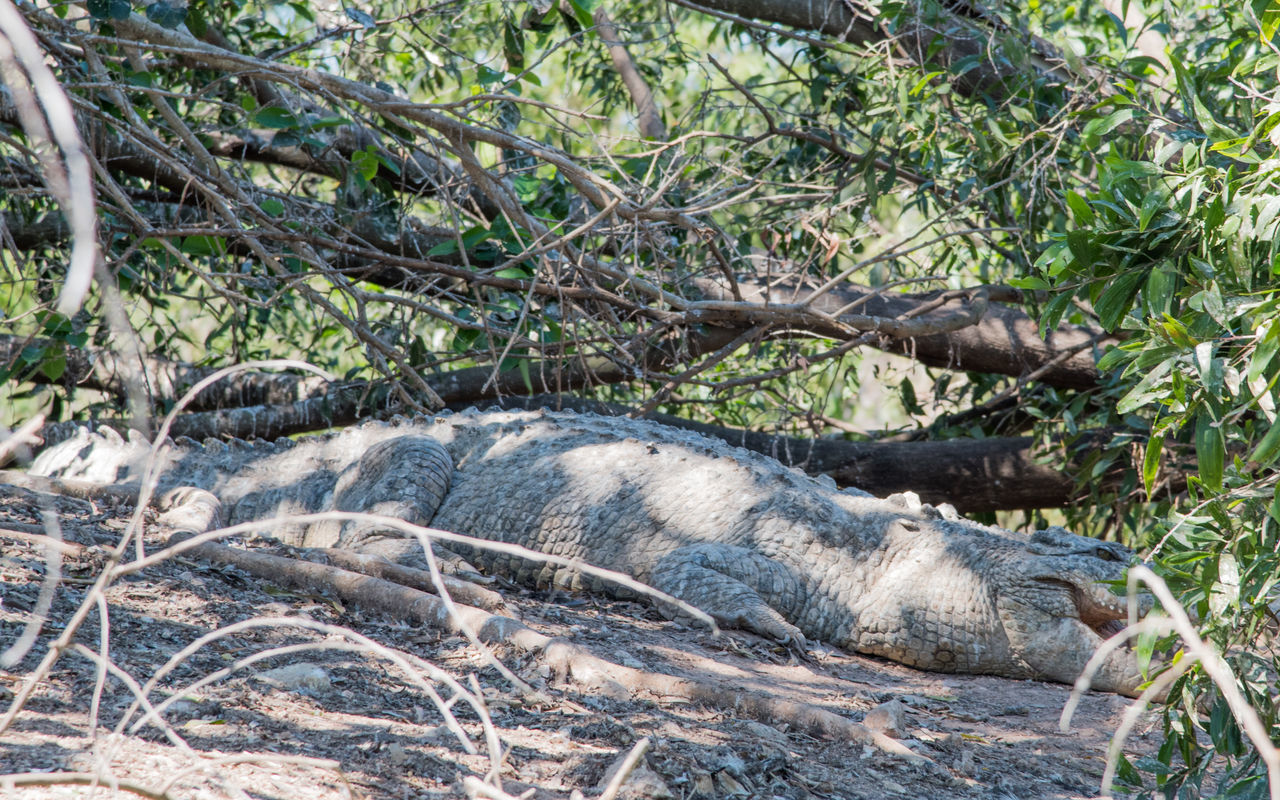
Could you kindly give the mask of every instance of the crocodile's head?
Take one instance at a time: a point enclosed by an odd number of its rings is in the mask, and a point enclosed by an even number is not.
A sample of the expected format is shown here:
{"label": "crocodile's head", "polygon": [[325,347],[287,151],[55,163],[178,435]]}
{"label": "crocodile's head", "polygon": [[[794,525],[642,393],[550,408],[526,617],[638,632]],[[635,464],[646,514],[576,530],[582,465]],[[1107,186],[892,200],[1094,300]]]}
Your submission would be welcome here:
{"label": "crocodile's head", "polygon": [[[1055,527],[1033,533],[1020,555],[1010,562],[1005,585],[999,588],[998,610],[1014,655],[1027,664],[1033,674],[1071,684],[1103,641],[1122,629],[1128,616],[1129,599],[1120,593],[1128,566],[1136,560],[1134,552],[1124,546],[1080,536]],[[1097,688],[1133,695],[1142,681],[1133,654],[1123,647],[1104,663],[1092,683]],[[1151,597],[1139,594],[1137,609],[1141,617],[1151,608]]]}
{"label": "crocodile's head", "polygon": [[[1023,566],[1023,577],[1035,584],[1068,588],[1078,619],[1101,635],[1109,635],[1119,630],[1128,614],[1128,599],[1115,590],[1124,591],[1123,585],[1116,587],[1115,583],[1124,580],[1129,565],[1136,560],[1135,552],[1122,545],[1073,534],[1060,527],[1053,527],[1033,533],[1027,546],[1030,556]],[[1138,596],[1140,614],[1145,614],[1151,607],[1150,595]]]}

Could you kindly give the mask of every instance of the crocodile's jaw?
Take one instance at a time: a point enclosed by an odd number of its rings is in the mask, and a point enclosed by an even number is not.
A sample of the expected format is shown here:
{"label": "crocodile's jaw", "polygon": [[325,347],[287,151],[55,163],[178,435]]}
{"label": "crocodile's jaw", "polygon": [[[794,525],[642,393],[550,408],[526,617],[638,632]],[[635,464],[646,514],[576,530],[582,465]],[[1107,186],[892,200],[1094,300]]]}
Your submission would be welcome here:
{"label": "crocodile's jaw", "polygon": [[[1105,640],[1122,630],[1128,617],[1128,598],[1114,594],[1108,584],[1099,581],[1119,579],[1120,575],[1090,576],[1067,570],[1026,581],[1003,593],[997,603],[1013,657],[1025,664],[1031,677],[1074,684]],[[1091,688],[1136,696],[1145,680],[1132,650],[1122,646],[1108,655],[1091,678]],[[1150,598],[1140,597],[1138,604],[1139,617],[1151,608]]]}

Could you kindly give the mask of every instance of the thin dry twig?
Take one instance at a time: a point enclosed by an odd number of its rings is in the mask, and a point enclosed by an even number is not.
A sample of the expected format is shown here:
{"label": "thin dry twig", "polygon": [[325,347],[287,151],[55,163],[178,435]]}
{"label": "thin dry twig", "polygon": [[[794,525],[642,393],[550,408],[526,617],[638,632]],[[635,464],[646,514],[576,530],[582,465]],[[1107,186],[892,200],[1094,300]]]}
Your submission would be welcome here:
{"label": "thin dry twig", "polygon": [[23,787],[52,787],[69,785],[95,787],[100,787],[116,791],[123,791],[153,800],[176,800],[174,796],[163,790],[149,785],[118,779],[110,775],[85,772],[50,772],[46,773],[20,773],[0,775],[0,788],[10,791]]}
{"label": "thin dry twig", "polygon": [[[1280,800],[1280,750],[1272,742],[1266,726],[1240,690],[1236,677],[1218,652],[1200,637],[1185,610],[1164,581],[1146,565],[1137,565],[1129,569],[1130,623],[1125,630],[1109,638],[1092,657],[1077,680],[1060,720],[1060,728],[1067,731],[1073,712],[1097,671],[1109,655],[1136,635],[1148,632],[1176,632],[1184,642],[1184,655],[1133,702],[1109,749],[1107,766],[1101,781],[1101,791],[1109,797],[1124,739],[1139,714],[1186,669],[1197,662],[1221,692],[1233,716],[1256,749],[1268,772],[1269,797],[1273,800]],[[1140,583],[1150,589],[1169,617],[1136,621],[1135,603]]]}
{"label": "thin dry twig", "polygon": [[642,758],[650,745],[650,739],[646,736],[637,741],[616,773],[604,791],[600,794],[599,800],[614,800],[631,774]]}
{"label": "thin dry twig", "polygon": [[46,57],[19,10],[11,0],[0,0],[0,80],[9,87],[25,130],[32,139],[53,144],[61,159],[47,155],[42,159],[47,185],[58,200],[70,224],[72,241],[67,277],[57,304],[58,312],[68,317],[80,308],[100,259],[98,245],[93,176],[70,102],[57,77],[46,63]]}

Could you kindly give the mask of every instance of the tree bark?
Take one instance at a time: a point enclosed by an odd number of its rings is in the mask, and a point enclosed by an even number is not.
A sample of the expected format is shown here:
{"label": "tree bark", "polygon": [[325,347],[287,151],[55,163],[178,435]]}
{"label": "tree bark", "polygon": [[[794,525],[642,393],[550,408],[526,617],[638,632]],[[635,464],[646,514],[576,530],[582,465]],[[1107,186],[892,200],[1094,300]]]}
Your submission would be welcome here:
{"label": "tree bark", "polygon": [[[1061,388],[1082,389],[1096,387],[1099,376],[1095,361],[1105,346],[1116,341],[1099,330],[1062,324],[1041,338],[1038,323],[1021,309],[992,301],[978,323],[941,334],[904,338],[883,338],[874,344],[881,349],[911,357],[928,365],[1019,377],[1036,371],[1036,381]],[[836,316],[843,309],[855,308],[858,313],[879,318],[897,318],[931,301],[937,294],[906,294],[878,291],[869,287],[844,284],[814,298],[816,287],[812,283],[793,280],[768,282],[748,278],[737,283],[742,299],[763,305],[771,303],[793,304],[810,302],[812,310]],[[731,290],[708,279],[695,282],[705,296],[729,300]]]}
{"label": "tree bark", "polygon": [[[953,71],[948,80],[960,92],[969,96],[985,94],[997,100],[1008,99],[1017,82],[1038,75],[1066,83],[1073,78],[1059,65],[1064,61],[1051,45],[1024,32],[1011,30],[1005,23],[974,4],[962,1],[942,5],[932,14],[916,3],[914,19],[898,21],[891,35],[888,20],[880,15],[879,7],[854,0],[670,0],[690,9],[783,25],[803,31],[811,31],[830,39],[858,44],[881,42],[893,36],[907,55],[918,63]],[[1029,56],[1018,58],[1011,48],[1000,48],[1000,35],[1015,37],[1021,50],[1030,52]]]}

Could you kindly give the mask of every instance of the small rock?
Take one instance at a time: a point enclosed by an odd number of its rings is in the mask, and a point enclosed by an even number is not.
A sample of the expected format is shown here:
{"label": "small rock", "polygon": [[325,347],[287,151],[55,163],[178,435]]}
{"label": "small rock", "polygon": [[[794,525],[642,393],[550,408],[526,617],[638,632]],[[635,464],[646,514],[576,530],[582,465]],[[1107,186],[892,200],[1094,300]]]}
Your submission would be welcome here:
{"label": "small rock", "polygon": [[742,756],[726,747],[717,747],[713,752],[714,764],[712,770],[718,772],[726,772],[733,776],[741,776],[745,774],[747,766]]}
{"label": "small rock", "polygon": [[393,742],[387,746],[385,752],[390,763],[394,766],[398,766],[402,765],[408,760],[408,756],[404,748],[401,744]]}
{"label": "small rock", "polygon": [[868,728],[896,739],[903,739],[906,734],[905,705],[899,700],[895,698],[872,709],[864,716],[863,724]]}
{"label": "small rock", "polygon": [[[674,795],[658,773],[648,766],[647,760],[642,758],[630,773],[617,796],[621,800],[672,800]],[[627,759],[628,752],[622,752],[615,761],[611,763],[596,790],[603,791],[609,784]]]}
{"label": "small rock", "polygon": [[752,720],[740,720],[740,726],[755,739],[766,741],[776,745],[785,745],[788,740],[786,734],[769,725]]}
{"label": "small rock", "polygon": [[168,714],[177,717],[192,717],[200,713],[199,701],[188,698],[183,698],[171,703],[168,708]]}
{"label": "small rock", "polygon": [[721,796],[744,796],[750,794],[750,791],[739,781],[727,772],[722,771],[715,774],[715,782]]}
{"label": "small rock", "polygon": [[278,688],[290,691],[324,692],[330,689],[332,684],[328,673],[319,665],[309,662],[300,662],[282,667],[261,672],[256,677]]}

